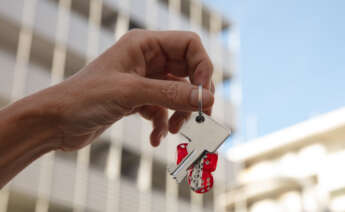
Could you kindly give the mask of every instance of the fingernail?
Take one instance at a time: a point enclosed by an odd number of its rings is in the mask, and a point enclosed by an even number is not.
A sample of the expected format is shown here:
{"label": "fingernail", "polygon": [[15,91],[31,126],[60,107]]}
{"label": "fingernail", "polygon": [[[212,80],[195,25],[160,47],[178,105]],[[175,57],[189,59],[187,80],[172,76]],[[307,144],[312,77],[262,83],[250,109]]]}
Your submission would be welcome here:
{"label": "fingernail", "polygon": [[167,132],[160,132],[159,136],[158,136],[160,141],[166,137],[167,136]]}
{"label": "fingernail", "polygon": [[[203,107],[208,107],[212,106],[212,105],[214,101],[214,97],[212,93],[208,90],[207,89],[203,89],[202,92],[202,101]],[[190,97],[190,104],[193,106],[197,107],[199,105],[198,92],[198,88],[193,88]]]}
{"label": "fingernail", "polygon": [[164,131],[162,135],[163,140],[165,137],[166,139],[166,137],[168,133],[168,131]]}

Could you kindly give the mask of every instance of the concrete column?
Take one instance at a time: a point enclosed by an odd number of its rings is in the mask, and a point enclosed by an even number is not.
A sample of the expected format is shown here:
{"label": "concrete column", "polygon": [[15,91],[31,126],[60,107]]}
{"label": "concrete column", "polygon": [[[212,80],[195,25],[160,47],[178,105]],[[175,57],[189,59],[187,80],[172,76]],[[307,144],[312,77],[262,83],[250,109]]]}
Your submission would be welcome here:
{"label": "concrete column", "polygon": [[[59,3],[58,15],[57,24],[57,31],[54,51],[53,58],[53,62],[51,74],[51,84],[53,85],[58,83],[62,81],[64,77],[66,56],[66,43],[68,34],[69,26],[69,18],[70,14],[71,0],[60,0]],[[52,152],[44,156],[41,160],[40,174],[38,192],[38,199],[35,210],[37,212],[48,212],[49,208],[50,196],[53,179],[53,170],[55,154]]]}
{"label": "concrete column", "polygon": [[214,67],[214,71],[213,78],[215,82],[220,83],[222,82],[223,76],[223,67],[221,67],[223,63],[222,62],[222,47],[221,47],[219,42],[218,42],[220,34],[222,22],[220,15],[215,13],[212,13],[210,19],[210,47],[211,47],[210,51],[211,57],[213,60]]}
{"label": "concrete column", "polygon": [[12,101],[14,101],[24,96],[25,94],[25,90],[27,75],[28,70],[27,69],[30,57],[32,39],[33,35],[33,27],[37,2],[37,0],[28,0],[24,2],[22,21],[22,25],[20,30],[18,46],[17,51],[16,62],[14,70],[14,78],[11,97]]}
{"label": "concrete column", "polygon": [[152,124],[148,122],[143,120],[142,123],[141,138],[142,136],[141,145],[141,151],[139,168],[137,181],[137,185],[140,193],[139,198],[139,212],[147,212],[151,211],[152,205],[151,207],[152,197],[152,168],[153,158],[152,147],[150,146],[149,135],[152,129],[150,126]]}
{"label": "concrete column", "polygon": [[157,21],[159,17],[158,18],[157,9],[157,0],[146,0],[146,17],[147,29],[151,30],[156,29],[157,25]]}
{"label": "concrete column", "polygon": [[200,34],[200,30],[202,27],[202,5],[200,1],[201,0],[191,0],[190,13],[190,18],[191,30],[199,34]]}
{"label": "concrete column", "polygon": [[106,212],[116,212],[120,211],[120,190],[121,170],[122,148],[122,142],[121,138],[123,135],[123,124],[119,122],[112,127],[111,132],[111,146],[109,151],[105,173],[108,180],[107,193],[106,208]]}
{"label": "concrete column", "polygon": [[[106,208],[106,212],[116,212],[120,211],[120,189],[121,173],[122,153],[122,149],[123,149],[122,145],[123,131],[124,131],[123,126],[123,122],[118,122],[112,126],[111,131],[111,145],[108,156],[106,170],[105,170],[108,180],[107,195]],[[114,36],[116,42],[129,30],[129,24],[130,20],[129,15],[119,10],[115,27]],[[123,1],[121,2],[125,7],[129,7],[131,1]]]}
{"label": "concrete column", "polygon": [[[90,154],[90,145],[78,151],[77,156],[76,176],[75,180],[74,199],[73,212],[83,212],[86,210],[87,202],[88,177],[88,173]],[[101,25],[102,9],[103,4],[102,0],[91,0],[90,4],[88,32],[87,49],[87,62],[89,62],[93,59],[98,55],[99,35]]]}
{"label": "concrete column", "polygon": [[[27,76],[27,71],[30,55],[32,39],[33,34],[32,30],[35,17],[36,6],[37,4],[37,0],[27,0],[24,1],[22,17],[22,25],[20,31],[18,45],[17,50],[16,61],[14,69],[14,75],[12,88],[11,95],[11,102],[13,102],[21,97],[23,97],[25,93],[25,88]],[[10,187],[10,182],[0,191],[0,212],[6,212],[8,204],[9,199]]]}
{"label": "concrete column", "polygon": [[181,0],[169,0],[169,6],[168,4],[169,10],[169,29],[174,30],[178,29],[180,24],[178,20],[174,18],[176,16],[174,16],[175,14],[178,18],[180,16],[181,10]]}
{"label": "concrete column", "polygon": [[[172,178],[170,174],[166,170],[166,211],[169,212],[178,212],[178,185],[176,181]],[[165,140],[166,144],[167,162],[166,160],[167,165],[176,163],[176,155],[177,153],[176,148],[179,142],[178,141],[177,143],[178,139],[176,135],[168,134],[168,135]],[[174,112],[170,111],[169,110],[169,118],[173,113]]]}
{"label": "concrete column", "polygon": [[[120,39],[129,29],[129,27],[130,19],[129,14],[126,13],[121,10],[117,12],[119,13],[118,14],[115,29],[115,39],[116,41]],[[126,0],[128,1],[121,1],[121,3],[125,8],[129,8],[130,6],[130,1]]]}

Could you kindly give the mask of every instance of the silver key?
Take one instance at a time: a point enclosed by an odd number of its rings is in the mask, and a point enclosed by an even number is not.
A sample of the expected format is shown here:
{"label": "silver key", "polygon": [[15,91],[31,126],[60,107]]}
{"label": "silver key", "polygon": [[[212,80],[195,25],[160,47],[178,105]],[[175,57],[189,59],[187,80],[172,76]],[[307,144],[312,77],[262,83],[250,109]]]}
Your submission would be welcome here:
{"label": "silver key", "polygon": [[194,112],[191,117],[184,125],[180,131],[181,134],[191,142],[187,147],[188,155],[177,165],[173,165],[168,168],[169,172],[175,180],[179,183],[186,177],[188,168],[202,156],[206,152],[215,152],[224,142],[230,135],[230,131],[215,121],[210,117],[204,114],[201,115],[205,118],[202,122],[195,121],[200,117],[200,113]]}

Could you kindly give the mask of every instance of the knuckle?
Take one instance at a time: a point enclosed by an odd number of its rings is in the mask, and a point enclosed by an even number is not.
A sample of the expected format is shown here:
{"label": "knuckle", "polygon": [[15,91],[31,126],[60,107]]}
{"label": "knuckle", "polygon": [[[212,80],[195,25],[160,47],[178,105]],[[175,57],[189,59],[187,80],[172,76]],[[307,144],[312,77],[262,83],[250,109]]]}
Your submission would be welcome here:
{"label": "knuckle", "polygon": [[204,77],[208,79],[211,79],[214,70],[213,69],[213,65],[211,61],[209,60],[205,60],[201,63],[200,64],[200,70],[201,70]]}
{"label": "knuckle", "polygon": [[122,74],[121,76],[118,76],[122,79],[117,81],[117,86],[114,86],[117,88],[114,92],[118,93],[119,98],[116,98],[114,101],[116,102],[128,111],[132,109],[136,106],[135,101],[133,101],[133,99],[136,94],[138,87],[141,83],[138,79],[130,74]]}
{"label": "knuckle", "polygon": [[196,41],[201,42],[201,37],[199,36],[200,35],[195,32],[189,32],[189,35],[191,39],[192,40]]}
{"label": "knuckle", "polygon": [[142,29],[133,29],[129,30],[127,33],[126,32],[127,36],[137,36],[139,34],[143,33],[144,30]]}
{"label": "knuckle", "polygon": [[116,42],[118,43],[125,43],[125,44],[134,42],[141,35],[143,30],[139,29],[132,29],[128,31],[128,32],[121,36],[121,37],[119,41]]}
{"label": "knuckle", "polygon": [[129,40],[135,40],[143,34],[145,30],[141,29],[132,29],[130,30],[125,34],[121,37],[124,39],[128,41]]}
{"label": "knuckle", "polygon": [[212,75],[214,71],[214,66],[211,60],[209,59],[208,59],[206,64],[207,68],[206,66],[207,70],[209,70],[210,74]]}

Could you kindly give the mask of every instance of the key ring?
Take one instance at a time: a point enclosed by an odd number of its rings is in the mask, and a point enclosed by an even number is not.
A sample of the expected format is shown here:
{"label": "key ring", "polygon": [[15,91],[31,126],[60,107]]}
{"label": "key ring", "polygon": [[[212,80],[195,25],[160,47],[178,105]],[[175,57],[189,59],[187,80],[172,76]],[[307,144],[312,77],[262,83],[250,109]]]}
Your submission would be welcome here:
{"label": "key ring", "polygon": [[202,108],[202,85],[199,85],[198,88],[198,98],[199,110],[199,114],[196,118],[196,120],[199,124],[200,123],[204,122],[205,119],[203,115]]}

